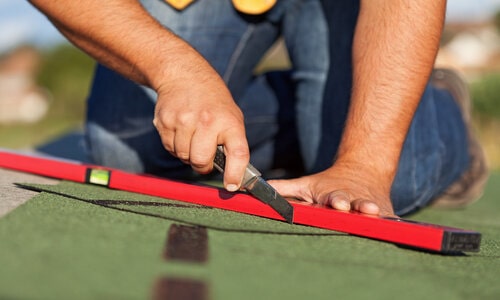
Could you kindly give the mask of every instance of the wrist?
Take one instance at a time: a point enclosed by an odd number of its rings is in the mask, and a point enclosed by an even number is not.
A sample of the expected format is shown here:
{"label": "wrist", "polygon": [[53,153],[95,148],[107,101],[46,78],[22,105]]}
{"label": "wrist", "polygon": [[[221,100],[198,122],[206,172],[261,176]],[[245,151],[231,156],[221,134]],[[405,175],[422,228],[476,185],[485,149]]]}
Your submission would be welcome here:
{"label": "wrist", "polygon": [[358,148],[356,151],[339,151],[333,166],[335,168],[340,168],[345,171],[348,170],[352,173],[361,174],[365,178],[370,178],[370,179],[374,185],[378,185],[388,191],[390,190],[393,181],[396,174],[399,161],[399,152],[396,154],[391,151],[387,151],[386,154],[374,149],[364,151]]}

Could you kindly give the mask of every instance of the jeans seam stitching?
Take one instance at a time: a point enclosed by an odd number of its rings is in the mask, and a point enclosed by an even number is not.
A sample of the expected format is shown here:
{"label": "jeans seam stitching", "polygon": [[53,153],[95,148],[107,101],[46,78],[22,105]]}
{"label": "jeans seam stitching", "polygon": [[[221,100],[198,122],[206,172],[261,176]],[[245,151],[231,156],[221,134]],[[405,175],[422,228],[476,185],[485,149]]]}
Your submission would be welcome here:
{"label": "jeans seam stitching", "polygon": [[224,82],[228,83],[230,78],[237,63],[239,57],[243,51],[246,44],[250,37],[254,31],[255,27],[253,25],[249,25],[248,29],[245,32],[242,36],[236,47],[234,52],[230,59],[227,67],[223,77]]}

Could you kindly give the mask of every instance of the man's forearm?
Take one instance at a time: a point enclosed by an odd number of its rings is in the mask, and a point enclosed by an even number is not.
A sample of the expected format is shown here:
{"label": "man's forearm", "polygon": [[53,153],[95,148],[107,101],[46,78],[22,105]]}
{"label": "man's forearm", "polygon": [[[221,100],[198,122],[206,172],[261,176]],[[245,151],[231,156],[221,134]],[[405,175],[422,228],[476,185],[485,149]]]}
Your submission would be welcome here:
{"label": "man's forearm", "polygon": [[117,71],[123,75],[139,83],[155,87],[161,84],[157,79],[165,77],[158,74],[180,67],[182,63],[178,56],[187,57],[191,51],[194,56],[199,56],[193,49],[175,35],[164,28],[145,11],[137,0],[121,0],[99,1],[92,0],[76,1],[61,1],[29,0],[32,4],[45,13],[48,17],[69,40],[100,62]]}
{"label": "man's forearm", "polygon": [[353,49],[353,87],[350,110],[336,163],[355,164],[357,169],[362,164],[362,171],[366,171],[381,180],[385,180],[388,189],[394,178],[402,146],[415,111],[424,90],[433,66],[438,47],[442,29],[446,4],[444,0],[432,1],[389,0],[366,0],[361,3],[360,13],[355,33]]}
{"label": "man's forearm", "polygon": [[165,149],[193,168],[197,172],[205,174],[211,172],[217,145],[224,145],[226,157],[226,166],[224,174],[224,186],[231,191],[239,190],[244,172],[249,160],[249,152],[242,112],[236,104],[222,78],[198,52],[184,41],[165,28],[147,13],[137,0],[109,0],[105,1],[87,0],[76,1],[66,0],[30,0],[33,4],[46,14],[57,27],[74,43],[99,61],[130,79],[153,88],[158,94],[152,121],[158,132]]}

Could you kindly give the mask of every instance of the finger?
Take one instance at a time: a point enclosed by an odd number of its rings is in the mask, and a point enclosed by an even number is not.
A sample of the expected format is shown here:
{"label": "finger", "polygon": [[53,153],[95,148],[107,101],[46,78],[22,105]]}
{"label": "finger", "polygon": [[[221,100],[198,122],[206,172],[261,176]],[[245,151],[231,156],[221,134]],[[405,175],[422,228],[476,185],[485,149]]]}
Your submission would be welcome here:
{"label": "finger", "polygon": [[379,215],[380,213],[380,208],[375,202],[368,200],[362,199],[359,199],[352,201],[351,204],[352,209],[361,213],[373,215]]}
{"label": "finger", "polygon": [[215,135],[213,135],[212,131],[201,129],[199,129],[194,132],[191,142],[190,162],[193,170],[201,174],[207,174],[212,171],[213,167],[213,162],[217,145],[217,140]]}
{"label": "finger", "polygon": [[309,194],[305,194],[304,191],[308,191],[308,181],[306,177],[301,178],[282,180],[269,180],[268,182],[271,186],[275,188],[278,193],[282,196],[288,198],[294,198],[299,200],[306,201],[312,203],[313,201],[312,197],[309,196]]}
{"label": "finger", "polygon": [[175,156],[174,147],[174,139],[175,135],[173,131],[167,130],[161,125],[157,118],[153,119],[153,123],[159,134],[163,147],[169,152],[173,155]]}
{"label": "finger", "polygon": [[226,161],[224,173],[224,186],[229,191],[236,191],[240,189],[245,170],[249,163],[250,155],[246,138],[244,132],[238,131],[234,131],[232,135],[229,131],[226,133],[229,138],[220,141],[224,147],[224,152],[226,157]]}
{"label": "finger", "polygon": [[351,209],[351,204],[349,194],[343,191],[335,191],[328,194],[325,203],[326,204],[337,210],[344,211],[350,211]]}
{"label": "finger", "polygon": [[191,142],[194,131],[194,129],[187,127],[176,129],[174,139],[174,150],[175,156],[184,162],[191,163],[190,160]]}

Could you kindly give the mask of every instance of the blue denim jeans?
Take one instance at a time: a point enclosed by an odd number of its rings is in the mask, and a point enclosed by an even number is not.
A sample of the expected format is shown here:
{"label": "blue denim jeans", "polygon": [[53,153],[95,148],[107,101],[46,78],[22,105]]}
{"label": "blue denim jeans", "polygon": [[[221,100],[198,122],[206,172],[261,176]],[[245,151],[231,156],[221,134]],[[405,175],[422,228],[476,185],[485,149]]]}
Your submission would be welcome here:
{"label": "blue denim jeans", "polygon": [[[225,81],[233,97],[243,111],[253,165],[262,170],[279,167],[280,162],[294,162],[296,170],[302,168],[303,162],[311,168],[315,161],[320,138],[321,124],[320,120],[323,92],[328,70],[328,39],[327,26],[319,0],[292,0],[280,1],[266,14],[255,16],[245,15],[235,10],[230,0],[212,1],[196,1],[180,13],[163,1],[153,0],[143,0],[142,4],[160,23],[188,42],[205,57]],[[103,66],[98,66],[88,102],[87,137],[91,159],[97,163],[137,172],[144,172],[173,177],[192,177],[190,168],[168,154],[163,148],[151,123],[156,96],[152,90],[132,83]],[[294,66],[293,71],[255,76],[253,71],[265,53],[282,35]],[[303,137],[299,142],[296,137],[297,132]]]}
{"label": "blue denim jeans", "polygon": [[[350,54],[353,31],[357,16],[358,2],[349,0],[319,2],[315,0],[293,0],[279,1],[271,11],[261,16],[248,16],[235,11],[230,1],[197,1],[180,13],[162,1],[142,0],[144,7],[162,24],[187,41],[202,54],[221,75],[244,114],[248,140],[251,151],[251,163],[265,173],[274,168],[284,168],[298,172],[312,173],[329,168],[337,150],[348,109],[351,84]],[[152,124],[156,95],[151,89],[138,85],[99,65],[96,71],[88,104],[86,135],[90,159],[95,163],[129,171],[182,179],[196,178],[190,168],[164,150],[157,132]],[[415,116],[404,147],[391,195],[397,214],[412,212],[425,205],[459,176],[468,164],[465,128],[458,108],[447,92],[428,86]],[[256,76],[253,70],[264,54],[280,36],[284,38],[293,66],[290,72],[274,72]]]}

